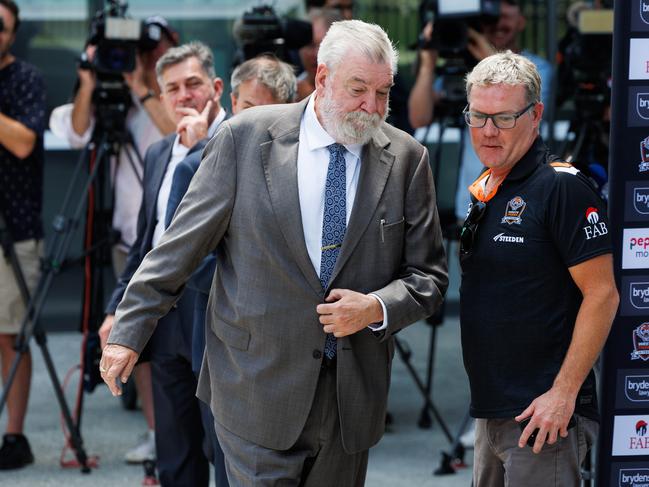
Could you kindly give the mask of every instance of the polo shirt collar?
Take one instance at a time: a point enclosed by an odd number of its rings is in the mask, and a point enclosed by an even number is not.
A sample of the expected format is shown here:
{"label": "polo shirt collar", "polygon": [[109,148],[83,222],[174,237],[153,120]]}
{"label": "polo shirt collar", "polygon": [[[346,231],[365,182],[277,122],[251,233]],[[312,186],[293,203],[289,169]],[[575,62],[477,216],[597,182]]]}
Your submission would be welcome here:
{"label": "polo shirt collar", "polygon": [[540,164],[547,160],[548,150],[542,140],[541,136],[538,136],[528,151],[514,166],[506,177],[504,181],[512,181],[524,179],[530,175]]}

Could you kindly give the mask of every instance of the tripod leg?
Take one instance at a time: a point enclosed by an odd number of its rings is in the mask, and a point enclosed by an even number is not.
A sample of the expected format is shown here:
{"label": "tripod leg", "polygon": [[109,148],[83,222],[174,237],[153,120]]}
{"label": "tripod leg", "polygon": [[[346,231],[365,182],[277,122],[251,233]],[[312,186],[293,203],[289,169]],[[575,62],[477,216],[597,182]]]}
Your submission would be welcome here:
{"label": "tripod leg", "polygon": [[398,337],[394,337],[396,350],[398,351],[405,365],[413,379],[417,387],[424,397],[426,408],[431,412],[441,427],[449,443],[453,443],[453,437],[448,427],[428,395],[427,397],[426,390],[424,385],[410,361],[409,353],[405,349],[403,345]]}
{"label": "tripod leg", "polygon": [[[429,350],[427,368],[425,390],[425,397],[429,398],[431,396],[434,355],[434,350],[436,338],[436,325],[433,324],[430,336]],[[418,423],[418,426],[423,429],[429,429],[432,425],[431,419],[426,402],[424,402]]]}
{"label": "tripod leg", "polygon": [[[90,471],[78,426],[73,421],[46,345],[45,332],[41,329],[36,327],[55,274],[59,271],[70,244],[72,236],[72,230],[78,221],[84,205],[84,201],[79,201],[74,211],[72,221],[66,221],[62,216],[58,216],[55,222],[56,235],[47,251],[46,268],[40,278],[35,292],[31,297],[21,288],[23,299],[27,299],[25,315],[22,320],[20,337],[18,345],[19,352],[14,359],[7,382],[4,385],[2,396],[0,396],[0,413],[2,412],[17,371],[19,363],[28,347],[31,337],[35,335],[44,357],[47,368],[68,429],[70,433],[72,445],[79,463],[84,474]],[[100,147],[97,159],[99,163],[95,164],[87,178],[84,187],[83,194],[87,194],[89,189],[95,178],[99,167],[104,158],[105,139]],[[11,263],[18,282],[24,281],[24,276],[17,261]],[[65,210],[69,205],[69,199],[72,192],[70,187],[63,206]],[[83,160],[81,157],[78,166],[82,167]]]}
{"label": "tripod leg", "polygon": [[52,382],[59,405],[70,434],[70,439],[77,459],[81,467],[82,473],[90,473],[90,469],[88,465],[88,458],[83,445],[83,441],[77,424],[75,424],[64,396],[62,388],[57,376],[52,359],[46,344],[46,336],[43,331],[39,329],[35,334],[36,342],[40,347],[48,373]]}

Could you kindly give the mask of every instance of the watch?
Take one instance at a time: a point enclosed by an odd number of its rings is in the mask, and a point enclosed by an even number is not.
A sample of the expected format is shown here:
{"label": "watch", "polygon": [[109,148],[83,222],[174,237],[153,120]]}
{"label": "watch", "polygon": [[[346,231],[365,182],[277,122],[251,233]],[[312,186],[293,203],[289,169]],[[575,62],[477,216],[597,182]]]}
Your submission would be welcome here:
{"label": "watch", "polygon": [[155,93],[153,90],[149,89],[146,94],[140,97],[139,100],[140,104],[142,104],[142,105],[148,100],[151,98],[155,97]]}

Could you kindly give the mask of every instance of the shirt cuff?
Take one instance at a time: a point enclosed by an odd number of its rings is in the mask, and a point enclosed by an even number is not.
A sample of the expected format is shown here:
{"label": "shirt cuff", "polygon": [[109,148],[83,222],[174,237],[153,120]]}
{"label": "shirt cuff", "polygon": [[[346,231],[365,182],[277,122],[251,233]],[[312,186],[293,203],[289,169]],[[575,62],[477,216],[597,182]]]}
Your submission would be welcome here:
{"label": "shirt cuff", "polygon": [[382,323],[376,323],[368,325],[369,329],[375,332],[385,330],[388,326],[388,318],[387,309],[385,304],[381,298],[377,294],[370,293],[369,296],[376,298],[379,302],[382,308],[384,318]]}

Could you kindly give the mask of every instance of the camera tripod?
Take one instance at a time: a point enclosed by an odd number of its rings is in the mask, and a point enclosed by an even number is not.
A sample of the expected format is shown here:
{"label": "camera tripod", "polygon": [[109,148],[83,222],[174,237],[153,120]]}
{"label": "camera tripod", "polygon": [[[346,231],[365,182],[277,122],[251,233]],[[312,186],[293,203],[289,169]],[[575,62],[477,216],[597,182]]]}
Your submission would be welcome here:
{"label": "camera tripod", "polygon": [[[91,467],[80,432],[82,401],[83,396],[80,388],[76,406],[78,417],[74,420],[67,403],[46,343],[47,339],[40,319],[47,296],[55,277],[68,263],[65,259],[72,241],[73,231],[78,228],[84,207],[86,207],[86,229],[84,239],[84,252],[80,258],[84,262],[85,272],[82,321],[84,356],[83,381],[85,390],[92,391],[97,383],[101,382],[98,371],[99,351],[99,342],[96,329],[89,338],[89,323],[98,323],[103,315],[103,268],[108,256],[108,247],[111,242],[110,224],[106,220],[106,174],[110,165],[110,157],[119,153],[123,147],[130,145],[139,158],[131,135],[127,130],[119,134],[106,132],[98,128],[93,135],[93,140],[83,149],[64,199],[61,211],[55,218],[53,224],[55,232],[47,247],[41,268],[42,272],[34,292],[31,297],[15,253],[12,238],[8,231],[4,218],[0,219],[0,233],[3,250],[8,257],[26,307],[16,345],[17,354],[12,364],[0,398],[0,414],[4,406],[15,378],[20,361],[29,349],[29,342],[33,336],[40,348],[70,437],[69,441],[82,472],[89,473]],[[135,163],[127,149],[129,161],[134,167]],[[75,203],[72,199],[75,193],[81,195]],[[74,191],[80,185],[81,191]],[[87,202],[82,196],[87,194]]]}
{"label": "camera tripod", "polygon": [[[431,398],[432,394],[432,384],[436,343],[437,339],[437,327],[443,324],[446,306],[442,303],[440,310],[425,321],[431,326],[430,339],[428,344],[427,367],[425,378],[421,378],[411,363],[412,352],[406,342],[395,336],[395,343],[396,349],[415,383],[424,400],[418,423],[420,428],[430,428],[432,424],[431,413],[440,426],[452,449],[451,453],[442,452],[442,458],[440,466],[434,471],[436,475],[455,473],[455,467],[464,465],[463,461],[465,451],[459,439],[469,422],[469,416],[467,412],[458,432],[453,435]],[[443,116],[437,118],[439,122],[439,131],[437,135],[436,148],[432,158],[433,173],[435,184],[439,184],[442,154],[442,141],[447,128],[456,127],[460,129],[459,151],[457,157],[457,168],[458,174],[463,155],[465,136],[464,124],[461,113],[462,109],[458,104],[445,107]],[[440,214],[443,237],[446,242],[447,253],[451,251],[452,242],[457,241],[459,232],[454,211]],[[431,125],[424,135],[424,142],[428,139]]]}

